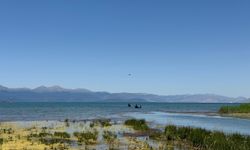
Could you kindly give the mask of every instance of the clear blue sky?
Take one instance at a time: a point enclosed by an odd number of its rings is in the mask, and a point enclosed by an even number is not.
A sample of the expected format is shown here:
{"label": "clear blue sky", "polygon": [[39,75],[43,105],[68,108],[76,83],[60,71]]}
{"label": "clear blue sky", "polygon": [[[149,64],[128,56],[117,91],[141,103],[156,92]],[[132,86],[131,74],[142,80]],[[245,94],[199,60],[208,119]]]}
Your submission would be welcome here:
{"label": "clear blue sky", "polygon": [[[82,1],[78,0],[71,1],[57,0],[21,0],[5,0],[0,2],[0,84],[10,87],[35,87],[41,85],[59,85],[69,88],[75,88],[80,87],[98,91],[121,92],[141,92],[161,94],[182,94],[211,93],[229,96],[243,96],[250,97],[250,1],[244,0],[168,0],[157,1],[135,0],[120,0],[108,1],[86,0]],[[129,72],[133,76],[128,76]]]}

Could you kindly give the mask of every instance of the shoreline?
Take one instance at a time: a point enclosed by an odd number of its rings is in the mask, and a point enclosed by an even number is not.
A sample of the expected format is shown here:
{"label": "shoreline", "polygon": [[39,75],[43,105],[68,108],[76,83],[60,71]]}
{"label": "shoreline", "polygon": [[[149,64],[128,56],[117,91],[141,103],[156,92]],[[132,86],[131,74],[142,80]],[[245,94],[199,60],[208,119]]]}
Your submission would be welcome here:
{"label": "shoreline", "polygon": [[[219,145],[210,145],[213,146],[220,147],[220,145],[227,146],[237,146],[234,148],[239,148],[242,143],[237,143],[238,138],[245,141],[250,144],[250,136],[242,135],[236,133],[232,134],[226,134],[222,132],[202,129],[203,128],[190,127],[171,125],[166,125],[162,128],[156,127],[152,127],[150,122],[146,122],[145,120],[131,119],[124,121],[116,122],[109,119],[98,119],[79,121],[65,119],[64,121],[26,121],[4,122],[0,122],[0,146],[3,150],[14,149],[34,149],[38,150],[61,149],[68,149],[72,150],[83,149],[94,149],[98,150],[107,149],[136,150],[150,150],[154,149],[161,150],[165,149],[180,150],[190,149],[191,150],[197,150],[206,149],[206,145],[204,142],[208,142],[207,144],[211,144],[219,138],[224,138]],[[209,137],[213,141],[205,141]]]}
{"label": "shoreline", "polygon": [[[114,148],[119,149],[135,149],[139,150],[142,149],[149,150],[152,148],[156,149],[163,146],[162,142],[149,139],[149,135],[144,133],[140,131],[137,131],[130,127],[123,124],[123,122],[113,122],[108,120],[100,120],[96,119],[92,120],[79,121],[75,122],[67,120],[63,121],[26,121],[4,122],[0,122],[0,146],[3,150],[6,149],[28,149],[47,150],[52,148],[61,149],[70,149],[74,150],[79,149],[97,149],[97,150]],[[78,133],[83,136],[78,138],[77,134]]]}
{"label": "shoreline", "polygon": [[231,117],[243,119],[250,119],[250,113],[224,113],[219,115],[222,115],[220,116],[227,117]]}

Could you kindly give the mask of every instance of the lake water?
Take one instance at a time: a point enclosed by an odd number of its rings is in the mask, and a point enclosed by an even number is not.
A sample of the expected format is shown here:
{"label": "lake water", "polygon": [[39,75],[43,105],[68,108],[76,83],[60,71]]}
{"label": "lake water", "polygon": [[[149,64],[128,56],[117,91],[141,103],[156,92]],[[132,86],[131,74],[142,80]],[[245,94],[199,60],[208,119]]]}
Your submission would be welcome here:
{"label": "lake water", "polygon": [[116,120],[130,118],[132,117],[145,119],[157,125],[157,124],[161,125],[172,124],[183,126],[189,126],[200,127],[213,130],[218,130],[223,131],[228,133],[235,132],[246,134],[250,134],[250,120],[233,118],[229,117],[219,117],[216,113],[221,106],[226,105],[239,105],[237,104],[211,104],[189,103],[139,103],[142,105],[142,109],[135,109],[132,107],[128,107],[126,103],[0,103],[0,121],[22,121],[45,120],[63,120],[67,118],[71,120],[82,120],[100,118],[108,118]]}

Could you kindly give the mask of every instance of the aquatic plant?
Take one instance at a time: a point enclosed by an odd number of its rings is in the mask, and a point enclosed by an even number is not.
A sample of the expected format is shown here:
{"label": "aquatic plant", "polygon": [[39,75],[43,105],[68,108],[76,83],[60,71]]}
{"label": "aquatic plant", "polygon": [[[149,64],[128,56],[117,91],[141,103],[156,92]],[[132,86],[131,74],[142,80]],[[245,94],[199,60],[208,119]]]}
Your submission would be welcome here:
{"label": "aquatic plant", "polygon": [[50,133],[44,132],[42,132],[38,134],[38,137],[49,137],[54,136]]}
{"label": "aquatic plant", "polygon": [[64,139],[70,138],[70,134],[66,132],[56,132],[55,131],[54,136],[57,137]]}
{"label": "aquatic plant", "polygon": [[250,113],[250,103],[244,103],[246,104],[241,104],[238,106],[223,106],[219,109],[219,113],[223,113],[221,114],[228,113]]}
{"label": "aquatic plant", "polygon": [[13,134],[14,132],[15,131],[11,128],[6,128],[8,129],[5,128],[0,130],[2,131],[1,132],[5,134]]}
{"label": "aquatic plant", "polygon": [[104,131],[103,134],[103,139],[108,143],[112,143],[117,139],[117,135],[114,133],[110,131]]}
{"label": "aquatic plant", "polygon": [[139,120],[135,119],[128,119],[130,120],[126,120],[124,123],[125,125],[130,126],[135,130],[145,131],[149,130],[149,128],[145,120],[143,119]]}
{"label": "aquatic plant", "polygon": [[56,132],[53,134],[46,132],[42,132],[40,133],[36,133],[34,134],[32,133],[27,136],[27,140],[33,142],[38,142],[38,141],[46,145],[49,145],[59,143],[61,144],[68,143],[70,142],[69,137],[70,139],[70,135],[68,133],[64,132]]}
{"label": "aquatic plant", "polygon": [[199,149],[216,150],[236,150],[234,149],[241,150],[249,150],[250,148],[250,136],[246,136],[235,133],[236,134],[226,134],[222,132],[216,131],[210,131],[200,128],[182,127],[178,127],[173,125],[169,125],[165,127],[165,131],[164,133],[168,141],[169,140],[178,141],[181,143],[189,143],[194,147]]}
{"label": "aquatic plant", "polygon": [[112,126],[111,122],[110,124],[110,119],[98,119],[96,120],[92,120],[94,121],[90,123],[90,127],[93,128],[94,126],[98,126],[105,127]]}
{"label": "aquatic plant", "polygon": [[92,128],[96,125],[94,124],[96,123],[92,122],[89,124],[90,128]]}
{"label": "aquatic plant", "polygon": [[0,145],[4,144],[3,143],[3,138],[0,138]]}
{"label": "aquatic plant", "polygon": [[153,129],[151,129],[147,132],[149,132],[149,138],[155,140],[165,140],[163,132],[159,130]]}
{"label": "aquatic plant", "polygon": [[177,132],[178,138],[182,140],[187,139],[190,134],[190,133],[192,129],[189,127],[182,127],[178,128]]}
{"label": "aquatic plant", "polygon": [[204,146],[206,149],[221,150],[230,150],[232,146],[232,145],[229,144],[226,136],[223,132],[215,131],[216,132],[212,132],[211,131],[210,136],[209,136],[205,139],[203,139],[205,144]]}
{"label": "aquatic plant", "polygon": [[210,132],[204,129],[198,128],[193,128],[189,134],[187,139],[192,142],[193,146],[196,147],[204,147],[205,145],[204,140],[208,135],[209,137]]}
{"label": "aquatic plant", "polygon": [[114,133],[110,131],[104,131],[102,137],[103,135],[103,139],[108,143],[109,147],[109,149],[114,149],[114,144],[117,139],[117,135]]}
{"label": "aquatic plant", "polygon": [[99,120],[99,124],[100,123],[102,127],[106,127],[111,126],[113,125],[111,124],[109,119],[101,119],[103,120]]}
{"label": "aquatic plant", "polygon": [[66,118],[64,121],[65,122],[65,126],[68,127],[70,126],[69,119]]}
{"label": "aquatic plant", "polygon": [[173,125],[169,125],[165,127],[165,131],[164,131],[166,136],[168,140],[172,140],[176,139],[177,129],[177,127]]}
{"label": "aquatic plant", "polygon": [[96,144],[98,136],[98,131],[94,130],[96,131],[79,132],[74,132],[73,135],[77,138],[79,143],[82,143],[83,142],[87,145],[92,144]]}

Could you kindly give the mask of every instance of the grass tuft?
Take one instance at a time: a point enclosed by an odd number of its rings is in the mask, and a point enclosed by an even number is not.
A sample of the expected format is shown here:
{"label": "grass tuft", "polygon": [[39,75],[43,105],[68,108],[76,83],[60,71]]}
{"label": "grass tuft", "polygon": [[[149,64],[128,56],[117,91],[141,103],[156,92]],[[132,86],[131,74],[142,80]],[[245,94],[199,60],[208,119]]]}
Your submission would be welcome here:
{"label": "grass tuft", "polygon": [[135,130],[145,131],[149,130],[149,128],[145,120],[141,119],[142,120],[132,119],[128,119],[130,120],[126,120],[124,124],[128,126],[130,126]]}
{"label": "grass tuft", "polygon": [[89,131],[85,132],[75,132],[73,133],[76,138],[77,138],[79,143],[82,143],[83,142],[87,145],[92,144],[96,144],[98,136],[98,132],[96,131],[90,132],[92,131]]}

